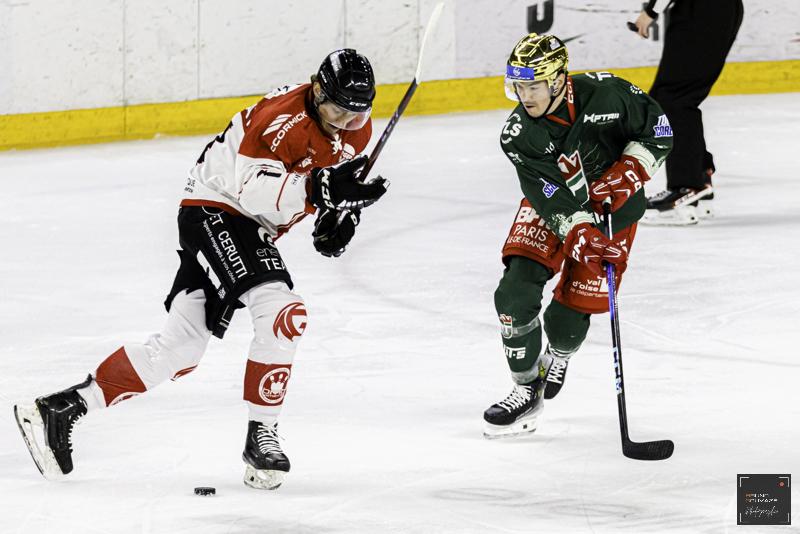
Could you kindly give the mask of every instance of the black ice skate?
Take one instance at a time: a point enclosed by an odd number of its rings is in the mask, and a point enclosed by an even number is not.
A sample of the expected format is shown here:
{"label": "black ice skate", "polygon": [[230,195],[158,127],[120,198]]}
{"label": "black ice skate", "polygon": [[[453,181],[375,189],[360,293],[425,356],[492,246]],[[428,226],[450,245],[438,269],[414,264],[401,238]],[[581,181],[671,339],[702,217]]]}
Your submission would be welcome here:
{"label": "black ice skate", "polygon": [[567,370],[570,358],[573,353],[562,352],[554,349],[548,344],[545,355],[549,357],[550,362],[546,377],[546,386],[544,394],[544,398],[547,400],[554,398],[559,393],[565,382]]}
{"label": "black ice skate", "polygon": [[543,409],[543,395],[545,387],[545,379],[538,378],[531,383],[522,385],[515,384],[510,394],[503,400],[489,407],[484,413],[485,426],[484,431],[484,437],[491,439],[515,436],[520,434],[534,432],[537,427],[538,418]]}
{"label": "black ice skate", "polygon": [[[667,189],[647,199],[647,209],[642,219],[642,223],[654,225],[670,225],[681,226],[697,224],[701,213],[710,212],[710,207],[705,204],[713,195],[713,188],[709,182],[700,189],[684,188],[674,189]],[[703,208],[699,209],[702,202]]]}
{"label": "black ice skate", "polygon": [[277,432],[277,423],[267,425],[254,421],[249,421],[246,442],[243,457],[246,467],[244,481],[246,485],[256,489],[277,489],[282,483],[285,475],[290,469],[290,462],[281,449]]}
{"label": "black ice skate", "polygon": [[73,427],[77,420],[88,412],[86,403],[76,390],[89,386],[92,379],[91,374],[85,382],[62,391],[37,398],[33,404],[28,406],[14,405],[14,412],[17,423],[24,440],[37,467],[45,478],[56,479],[73,471],[71,436]]}

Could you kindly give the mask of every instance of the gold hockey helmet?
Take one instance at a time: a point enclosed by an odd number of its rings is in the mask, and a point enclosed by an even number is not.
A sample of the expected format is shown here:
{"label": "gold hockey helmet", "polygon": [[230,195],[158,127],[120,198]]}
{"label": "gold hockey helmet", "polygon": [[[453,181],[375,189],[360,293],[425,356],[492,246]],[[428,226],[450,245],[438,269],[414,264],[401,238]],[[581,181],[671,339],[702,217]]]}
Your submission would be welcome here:
{"label": "gold hockey helmet", "polygon": [[515,82],[527,82],[545,80],[551,88],[555,80],[561,72],[567,74],[568,54],[565,44],[558,38],[552,35],[541,35],[532,32],[518,41],[510,55],[507,64],[505,78],[505,89],[507,97],[515,101],[519,100],[514,86]]}

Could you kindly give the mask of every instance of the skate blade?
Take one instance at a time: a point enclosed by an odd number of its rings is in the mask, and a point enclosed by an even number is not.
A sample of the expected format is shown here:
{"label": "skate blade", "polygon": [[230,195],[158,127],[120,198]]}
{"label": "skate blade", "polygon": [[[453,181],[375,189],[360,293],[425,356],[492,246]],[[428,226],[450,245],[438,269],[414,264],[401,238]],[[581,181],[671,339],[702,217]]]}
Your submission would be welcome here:
{"label": "skate blade", "polygon": [[539,410],[536,414],[529,415],[509,425],[494,425],[485,421],[484,431],[483,434],[485,438],[490,440],[508,438],[528,434],[535,432],[538,427]]}
{"label": "skate blade", "polygon": [[694,207],[690,206],[682,206],[666,211],[660,211],[653,209],[647,209],[640,221],[643,225],[650,226],[685,226],[696,225],[699,220],[697,211]]}
{"label": "skate blade", "polygon": [[31,406],[26,406],[14,405],[14,413],[18,427],[27,447],[36,466],[42,475],[49,480],[59,480],[64,476],[51,450],[45,446],[41,446],[38,440],[36,439],[35,428],[43,429],[44,425],[39,412],[35,405]]}
{"label": "skate blade", "polygon": [[276,489],[282,485],[286,472],[274,470],[259,470],[248,464],[245,464],[244,484],[254,489],[267,490],[272,490]]}

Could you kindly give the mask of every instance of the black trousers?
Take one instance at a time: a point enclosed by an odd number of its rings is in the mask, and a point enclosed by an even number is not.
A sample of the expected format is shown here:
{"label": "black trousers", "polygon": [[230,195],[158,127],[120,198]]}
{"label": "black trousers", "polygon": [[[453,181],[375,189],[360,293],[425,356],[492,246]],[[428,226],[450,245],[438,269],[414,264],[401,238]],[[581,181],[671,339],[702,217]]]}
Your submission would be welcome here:
{"label": "black trousers", "polygon": [[742,21],[743,9],[742,0],[675,0],[670,9],[663,50],[655,81],[649,94],[662,106],[672,126],[674,135],[673,149],[666,161],[667,187],[674,190],[683,187],[702,188],[706,168],[713,167],[711,155],[706,148],[703,130],[702,116],[699,106],[708,95],[714,83],[718,79]]}

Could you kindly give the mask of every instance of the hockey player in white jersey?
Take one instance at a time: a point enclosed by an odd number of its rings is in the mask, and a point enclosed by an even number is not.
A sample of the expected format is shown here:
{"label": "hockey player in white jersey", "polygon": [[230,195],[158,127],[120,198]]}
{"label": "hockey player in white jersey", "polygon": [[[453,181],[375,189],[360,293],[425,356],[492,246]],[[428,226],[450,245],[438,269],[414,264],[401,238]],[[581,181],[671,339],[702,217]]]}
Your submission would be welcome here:
{"label": "hockey player in white jersey", "polygon": [[341,254],[353,236],[362,209],[379,200],[389,183],[379,177],[365,184],[357,177],[367,158],[360,156],[371,136],[370,112],[375,93],[374,75],[367,58],[348,48],[328,55],[309,84],[286,86],[272,91],[256,104],[236,114],[225,130],[209,142],[190,172],[178,217],[181,264],[165,303],[169,313],[164,327],[143,343],[127,343],[103,360],[85,381],[60,392],[39,397],[32,404],[14,406],[16,420],[37,467],[48,479],[72,472],[72,428],[79,417],[148,391],[161,383],[190,373],[198,364],[212,335],[222,338],[235,309],[248,307],[255,333],[247,356],[243,396],[250,412],[244,452],[245,484],[258,489],[278,488],[291,466],[278,441],[277,420],[289,383],[295,351],[306,326],[307,314],[302,298],[292,291],[293,283],[274,242],[305,216],[316,213],[314,244],[319,253],[334,257]]}

